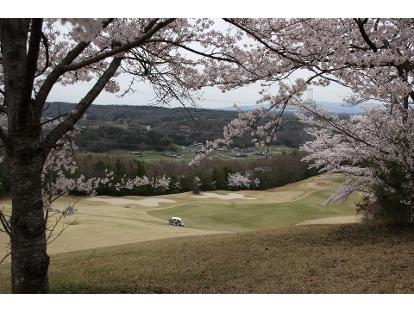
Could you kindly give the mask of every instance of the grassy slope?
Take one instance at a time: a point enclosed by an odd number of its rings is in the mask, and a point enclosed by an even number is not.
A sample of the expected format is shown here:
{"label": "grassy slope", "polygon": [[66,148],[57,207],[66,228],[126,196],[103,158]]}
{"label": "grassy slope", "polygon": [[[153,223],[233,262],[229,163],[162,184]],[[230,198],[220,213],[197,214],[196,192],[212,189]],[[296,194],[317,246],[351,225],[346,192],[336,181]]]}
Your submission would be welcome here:
{"label": "grassy slope", "polygon": [[343,182],[340,178],[328,179],[324,176],[318,176],[296,183],[266,191],[241,191],[245,196],[253,199],[239,199],[230,201],[198,198],[198,200],[187,201],[180,205],[168,208],[151,210],[148,214],[165,220],[172,216],[179,216],[183,218],[186,224],[192,227],[222,230],[240,231],[276,228],[290,226],[306,220],[355,214],[355,208],[354,204],[359,195],[355,194],[342,203],[334,204],[325,207],[321,205],[335,190]]}
{"label": "grassy slope", "polygon": [[[370,228],[365,225],[355,224],[293,227],[285,229],[191,237],[139,243],[52,256],[50,270],[50,291],[56,293],[236,293],[414,293],[414,231],[395,232]],[[2,277],[1,291],[9,290],[7,269],[4,265],[0,270]]]}
{"label": "grassy slope", "polygon": [[[81,250],[176,237],[221,233],[230,231],[234,232],[283,227],[293,225],[305,220],[337,216],[355,215],[354,202],[358,194],[341,204],[324,207],[320,206],[340,184],[341,180],[322,176],[318,176],[300,182],[266,191],[241,191],[246,197],[255,199],[244,199],[226,200],[211,198],[194,197],[191,193],[186,193],[167,195],[157,197],[173,200],[176,202],[163,204],[159,207],[147,207],[129,203],[120,205],[94,201],[84,198],[76,204],[78,215],[68,218],[57,228],[57,232],[66,224],[73,222],[57,240],[47,247],[50,254]],[[173,227],[168,225],[168,219],[172,216],[182,217],[187,227],[181,228]],[[69,202],[73,202],[79,199],[74,197],[63,197],[56,204],[57,208],[62,209]],[[0,235],[0,248],[7,243],[6,235]],[[11,204],[10,200],[3,200],[2,203],[9,212]],[[133,196],[125,197],[131,201],[144,199],[144,197]],[[215,193],[227,194],[227,191],[219,191]],[[4,254],[0,251],[0,257]]]}

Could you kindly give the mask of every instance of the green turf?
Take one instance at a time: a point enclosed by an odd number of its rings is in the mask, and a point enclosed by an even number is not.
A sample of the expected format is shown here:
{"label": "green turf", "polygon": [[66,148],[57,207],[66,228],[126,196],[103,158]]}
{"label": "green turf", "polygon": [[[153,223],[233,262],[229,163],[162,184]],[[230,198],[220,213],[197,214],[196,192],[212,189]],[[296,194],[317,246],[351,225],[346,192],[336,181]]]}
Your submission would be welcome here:
{"label": "green turf", "polygon": [[328,217],[351,215],[355,215],[355,202],[359,199],[359,194],[354,194],[344,202],[329,205],[325,207],[322,204],[335,190],[339,184],[338,180],[326,185],[320,186],[320,190],[307,190],[302,183],[296,183],[284,188],[286,192],[300,190],[302,186],[304,194],[299,199],[282,202],[277,202],[278,192],[260,192],[261,198],[254,200],[220,201],[198,201],[190,202],[170,208],[153,210],[148,212],[153,216],[164,219],[167,219],[172,216],[178,216],[184,219],[186,224],[192,227],[220,230],[240,231],[277,228],[294,225],[303,221]]}

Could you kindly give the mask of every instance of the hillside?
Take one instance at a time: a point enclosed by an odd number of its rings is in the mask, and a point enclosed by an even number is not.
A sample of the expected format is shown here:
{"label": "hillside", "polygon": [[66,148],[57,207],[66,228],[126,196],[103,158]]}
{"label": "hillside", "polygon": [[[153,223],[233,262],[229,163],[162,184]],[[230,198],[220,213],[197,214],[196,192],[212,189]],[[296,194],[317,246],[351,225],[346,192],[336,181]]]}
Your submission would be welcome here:
{"label": "hillside", "polygon": [[[63,254],[52,256],[49,272],[50,280],[50,292],[55,293],[410,293],[414,292],[414,285],[412,281],[414,274],[414,232],[406,230],[402,231],[373,228],[362,225],[324,225],[322,226],[301,226],[274,230],[192,237],[146,242]],[[1,292],[9,291],[9,274],[4,265],[0,268],[2,277]]]}
{"label": "hillside", "polygon": [[[86,119],[80,122],[81,133],[77,140],[78,144],[83,151],[102,152],[116,150],[156,150],[160,151],[172,149],[172,144],[187,146],[197,142],[203,142],[221,137],[223,128],[231,120],[237,116],[237,112],[191,108],[176,108],[129,105],[93,105],[88,109]],[[305,138],[303,127],[292,114],[287,113],[283,122],[276,145],[285,145],[291,147],[297,147],[304,142]],[[44,117],[51,118],[65,114],[72,110],[75,104],[59,102],[50,102],[44,113]],[[248,139],[242,139],[237,142],[238,146],[252,145]]]}

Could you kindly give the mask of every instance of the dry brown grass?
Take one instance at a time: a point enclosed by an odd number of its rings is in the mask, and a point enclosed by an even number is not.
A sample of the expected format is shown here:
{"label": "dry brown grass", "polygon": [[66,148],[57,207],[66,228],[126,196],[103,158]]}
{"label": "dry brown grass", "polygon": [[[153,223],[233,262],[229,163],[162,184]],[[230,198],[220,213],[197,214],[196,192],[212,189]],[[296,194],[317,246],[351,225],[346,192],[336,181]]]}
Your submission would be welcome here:
{"label": "dry brown grass", "polygon": [[[51,258],[50,277],[51,292],[58,293],[414,293],[414,233],[413,229],[397,230],[374,228],[359,224],[352,225],[323,225],[307,226],[265,231],[180,238],[138,243],[114,247],[56,255]],[[1,271],[4,279],[9,279],[4,266]]]}

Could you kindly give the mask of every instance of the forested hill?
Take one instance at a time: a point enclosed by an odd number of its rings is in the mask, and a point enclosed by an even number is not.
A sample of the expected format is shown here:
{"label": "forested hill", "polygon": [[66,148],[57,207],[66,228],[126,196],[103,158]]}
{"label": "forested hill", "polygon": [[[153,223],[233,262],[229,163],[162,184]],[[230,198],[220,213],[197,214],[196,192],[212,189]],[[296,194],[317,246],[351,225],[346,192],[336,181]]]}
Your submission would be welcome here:
{"label": "forested hill", "polygon": [[[81,150],[100,152],[115,150],[169,150],[175,145],[190,145],[197,142],[203,142],[221,137],[223,128],[228,122],[237,116],[237,112],[219,110],[188,108],[176,108],[128,105],[92,105],[87,112],[86,120],[80,121],[81,133],[77,140]],[[305,139],[303,127],[293,115],[288,112],[282,126],[277,144],[286,145],[292,147],[298,147]],[[49,102],[43,116],[49,118],[67,113],[74,108],[75,104],[60,102]],[[239,141],[238,145],[249,145],[249,139]]]}
{"label": "forested hill", "polygon": [[[175,121],[179,121],[192,120],[192,116],[197,120],[201,118],[208,119],[214,118],[230,120],[236,116],[236,112],[191,108],[174,108],[155,106],[121,105],[92,105],[87,112],[87,121],[111,122],[123,124],[129,124],[150,125],[156,123]],[[76,104],[61,102],[50,102],[44,113],[44,117],[53,117],[59,114],[63,114],[68,112],[74,108]]]}

